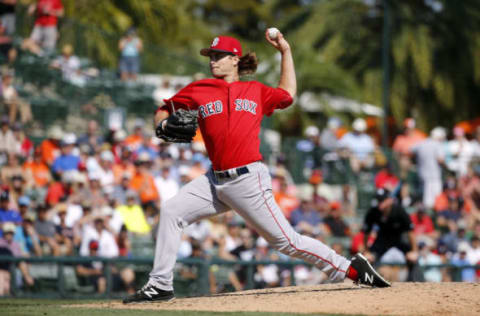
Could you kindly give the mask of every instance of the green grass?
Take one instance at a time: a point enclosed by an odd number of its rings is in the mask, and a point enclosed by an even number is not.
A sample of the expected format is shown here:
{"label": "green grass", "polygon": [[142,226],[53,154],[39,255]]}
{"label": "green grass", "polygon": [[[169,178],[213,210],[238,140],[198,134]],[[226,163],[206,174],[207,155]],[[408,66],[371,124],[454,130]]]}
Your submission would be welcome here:
{"label": "green grass", "polygon": [[238,312],[211,312],[189,311],[168,311],[146,310],[124,310],[114,309],[68,308],[59,307],[62,305],[77,304],[100,303],[106,301],[78,300],[63,300],[41,299],[0,299],[0,315],[5,316],[68,316],[70,315],[77,316],[165,316],[169,315],[176,316],[257,316],[297,316],[306,314],[280,313]]}

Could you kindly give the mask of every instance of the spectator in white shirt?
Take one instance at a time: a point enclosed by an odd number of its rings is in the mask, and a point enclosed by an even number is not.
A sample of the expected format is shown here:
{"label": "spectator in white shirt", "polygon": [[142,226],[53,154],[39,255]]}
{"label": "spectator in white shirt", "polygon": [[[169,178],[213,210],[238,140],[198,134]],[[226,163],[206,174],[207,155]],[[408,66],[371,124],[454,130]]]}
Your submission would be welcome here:
{"label": "spectator in white shirt", "polygon": [[469,262],[473,265],[480,265],[480,238],[476,236],[473,236],[471,240],[471,247],[467,252],[467,258]]}
{"label": "spectator in white shirt", "polygon": [[164,202],[176,195],[179,189],[179,185],[170,175],[170,167],[162,167],[161,174],[154,178],[154,182],[155,180],[155,185],[160,195],[162,202]]}
{"label": "spectator in white shirt", "polygon": [[475,146],[465,137],[465,132],[463,128],[458,126],[453,129],[454,136],[453,140],[449,141],[448,146],[448,150],[452,158],[447,165],[450,170],[456,173],[457,177],[464,176],[467,172],[468,166],[474,155],[475,150]]}
{"label": "spectator in white shirt", "polygon": [[338,148],[344,148],[348,149],[352,153],[350,158],[352,169],[356,172],[363,168],[368,168],[372,167],[374,162],[373,155],[375,148],[375,144],[373,140],[370,136],[365,133],[367,128],[367,124],[365,120],[361,118],[358,118],[353,121],[352,127],[353,131],[346,134],[341,138],[338,144]]}
{"label": "spectator in white shirt", "polygon": [[429,209],[433,208],[436,197],[442,192],[442,172],[441,165],[444,164],[445,158],[445,154],[443,145],[446,135],[444,129],[440,127],[436,127],[431,132],[430,137],[414,146],[411,151],[416,156],[417,167],[418,173],[423,183],[423,204]]}
{"label": "spectator in white shirt", "polygon": [[80,67],[81,65],[80,60],[77,56],[73,55],[73,47],[69,44],[65,44],[62,49],[62,55],[60,56],[52,62],[51,67],[61,70],[63,79],[72,83],[77,83],[83,81],[84,79],[80,71]]}
{"label": "spectator in white shirt", "polygon": [[106,193],[112,193],[114,189],[114,176],[112,168],[114,160],[114,157],[112,152],[108,150],[103,150],[100,155],[100,160],[98,168],[96,172],[97,172],[101,186]]}
{"label": "spectator in white shirt", "polygon": [[474,156],[478,159],[480,159],[480,126],[477,126],[475,130],[474,139],[472,142],[474,145],[475,149]]}
{"label": "spectator in white shirt", "polygon": [[157,87],[153,92],[153,98],[155,102],[156,105],[160,106],[164,104],[163,100],[166,99],[171,98],[175,93],[175,89],[172,87],[170,79],[171,78],[165,77],[162,82],[162,84]]}
{"label": "spectator in white shirt", "polygon": [[10,128],[9,120],[8,117],[4,116],[0,119],[0,154],[4,154],[4,162],[6,161],[6,157],[8,153],[15,153],[16,149],[16,143],[13,132]]}
{"label": "spectator in white shirt", "polygon": [[[90,256],[90,245],[92,241],[98,241],[98,250],[96,254],[99,257],[110,258],[119,257],[119,248],[113,234],[105,228],[104,220],[101,216],[94,219],[93,227],[90,225],[86,225],[84,231],[80,251],[80,255],[85,256]],[[127,267],[120,270],[113,266],[111,268],[113,279],[113,286],[115,290],[123,286],[125,287],[128,293],[134,293],[134,283],[135,275],[132,269]]]}
{"label": "spectator in white shirt", "polygon": [[93,220],[93,225],[85,225],[83,231],[81,244],[80,249],[80,255],[85,256],[89,256],[89,245],[90,241],[95,240],[99,242],[98,255],[100,257],[113,258],[119,256],[119,250],[113,234],[105,229],[104,221],[102,217],[98,217]]}

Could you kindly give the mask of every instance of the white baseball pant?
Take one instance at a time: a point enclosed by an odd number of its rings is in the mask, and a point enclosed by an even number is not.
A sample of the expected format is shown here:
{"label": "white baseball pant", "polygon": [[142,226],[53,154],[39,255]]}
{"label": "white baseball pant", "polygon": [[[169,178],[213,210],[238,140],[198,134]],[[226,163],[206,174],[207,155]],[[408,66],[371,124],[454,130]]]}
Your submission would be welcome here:
{"label": "white baseball pant", "polygon": [[150,282],[161,289],[169,291],[173,290],[173,271],[183,229],[193,222],[213,216],[234,209],[252,227],[275,249],[290,256],[301,259],[316,266],[328,275],[330,282],[340,282],[344,280],[346,272],[351,262],[344,257],[337,254],[329,247],[317,240],[300,234],[295,231],[285,217],[273,198],[270,174],[267,167],[262,162],[255,162],[247,165],[249,172],[233,179],[217,180],[212,170],[194,180],[182,187],[178,194],[164,203],[161,209],[155,253],[154,265],[150,275]]}

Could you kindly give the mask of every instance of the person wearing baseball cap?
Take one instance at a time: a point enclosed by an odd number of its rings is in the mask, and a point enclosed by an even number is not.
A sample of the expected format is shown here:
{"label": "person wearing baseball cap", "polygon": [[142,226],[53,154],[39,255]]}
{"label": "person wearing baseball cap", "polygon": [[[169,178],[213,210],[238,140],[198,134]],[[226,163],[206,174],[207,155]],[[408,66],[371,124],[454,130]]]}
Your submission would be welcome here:
{"label": "person wearing baseball cap", "polygon": [[[417,244],[414,232],[414,227],[410,216],[390,191],[384,188],[381,188],[376,191],[374,199],[372,201],[372,206],[365,216],[362,230],[365,235],[364,246],[370,253],[374,257],[376,262],[384,263],[399,262],[394,259],[401,257],[405,260],[416,257],[418,252],[417,248]],[[377,236],[374,242],[371,246],[367,247],[367,239],[374,228]],[[396,270],[390,267],[385,269],[393,280],[397,280],[398,276]]]}
{"label": "person wearing baseball cap", "polygon": [[241,58],[242,54],[242,48],[239,40],[235,38],[227,36],[219,36],[214,38],[210,47],[208,48],[201,49],[200,53],[201,55],[209,57],[211,53],[215,52],[219,52],[230,53],[236,55]]}
{"label": "person wearing baseball cap", "polygon": [[60,176],[64,172],[74,170],[78,170],[80,162],[80,158],[73,153],[77,139],[76,135],[72,133],[68,133],[63,136],[61,143],[61,154],[53,162],[52,167],[52,171]]}
{"label": "person wearing baseball cap", "polygon": [[[262,162],[263,158],[260,152],[260,126],[264,116],[270,116],[277,110],[286,108],[292,104],[297,92],[296,74],[290,45],[281,32],[273,27],[265,32],[265,40],[281,54],[280,77],[277,87],[271,87],[254,80],[248,81],[239,80],[242,75],[252,74],[256,71],[258,62],[254,52],[244,54],[240,41],[232,37],[223,35],[215,37],[209,47],[201,50],[200,54],[209,58],[210,70],[213,78],[197,80],[184,87],[172,97],[164,100],[165,105],[158,108],[155,114],[156,136],[166,141],[191,142],[198,123],[211,164],[211,169],[184,185],[176,195],[162,203],[161,215],[158,224],[156,248],[153,268],[146,285],[136,293],[123,300],[124,304],[160,301],[168,301],[174,298],[173,285],[173,272],[183,229],[198,220],[211,217],[233,209],[274,248],[290,256],[304,260],[326,273],[332,282],[338,282],[350,277],[356,281],[373,286],[389,286],[361,256],[355,256],[355,263],[345,258],[318,240],[300,234],[295,231],[274,199],[271,188],[272,182],[268,167]],[[174,133],[179,130],[186,133]]]}

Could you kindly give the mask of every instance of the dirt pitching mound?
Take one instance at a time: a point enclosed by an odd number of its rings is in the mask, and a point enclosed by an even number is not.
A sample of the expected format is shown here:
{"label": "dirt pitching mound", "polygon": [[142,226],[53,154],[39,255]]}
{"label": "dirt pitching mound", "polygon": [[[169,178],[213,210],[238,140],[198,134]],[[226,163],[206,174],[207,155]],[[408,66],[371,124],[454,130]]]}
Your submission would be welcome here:
{"label": "dirt pitching mound", "polygon": [[256,290],[209,296],[205,297],[183,298],[178,298],[170,302],[129,305],[124,305],[120,302],[114,301],[107,303],[82,305],[78,307],[86,307],[121,309],[180,310],[213,311],[231,312],[235,311],[268,312],[319,313],[379,315],[480,315],[480,284],[456,283],[395,283],[391,288],[383,289],[376,289],[366,288],[344,283],[326,285],[289,287],[261,290]]}

